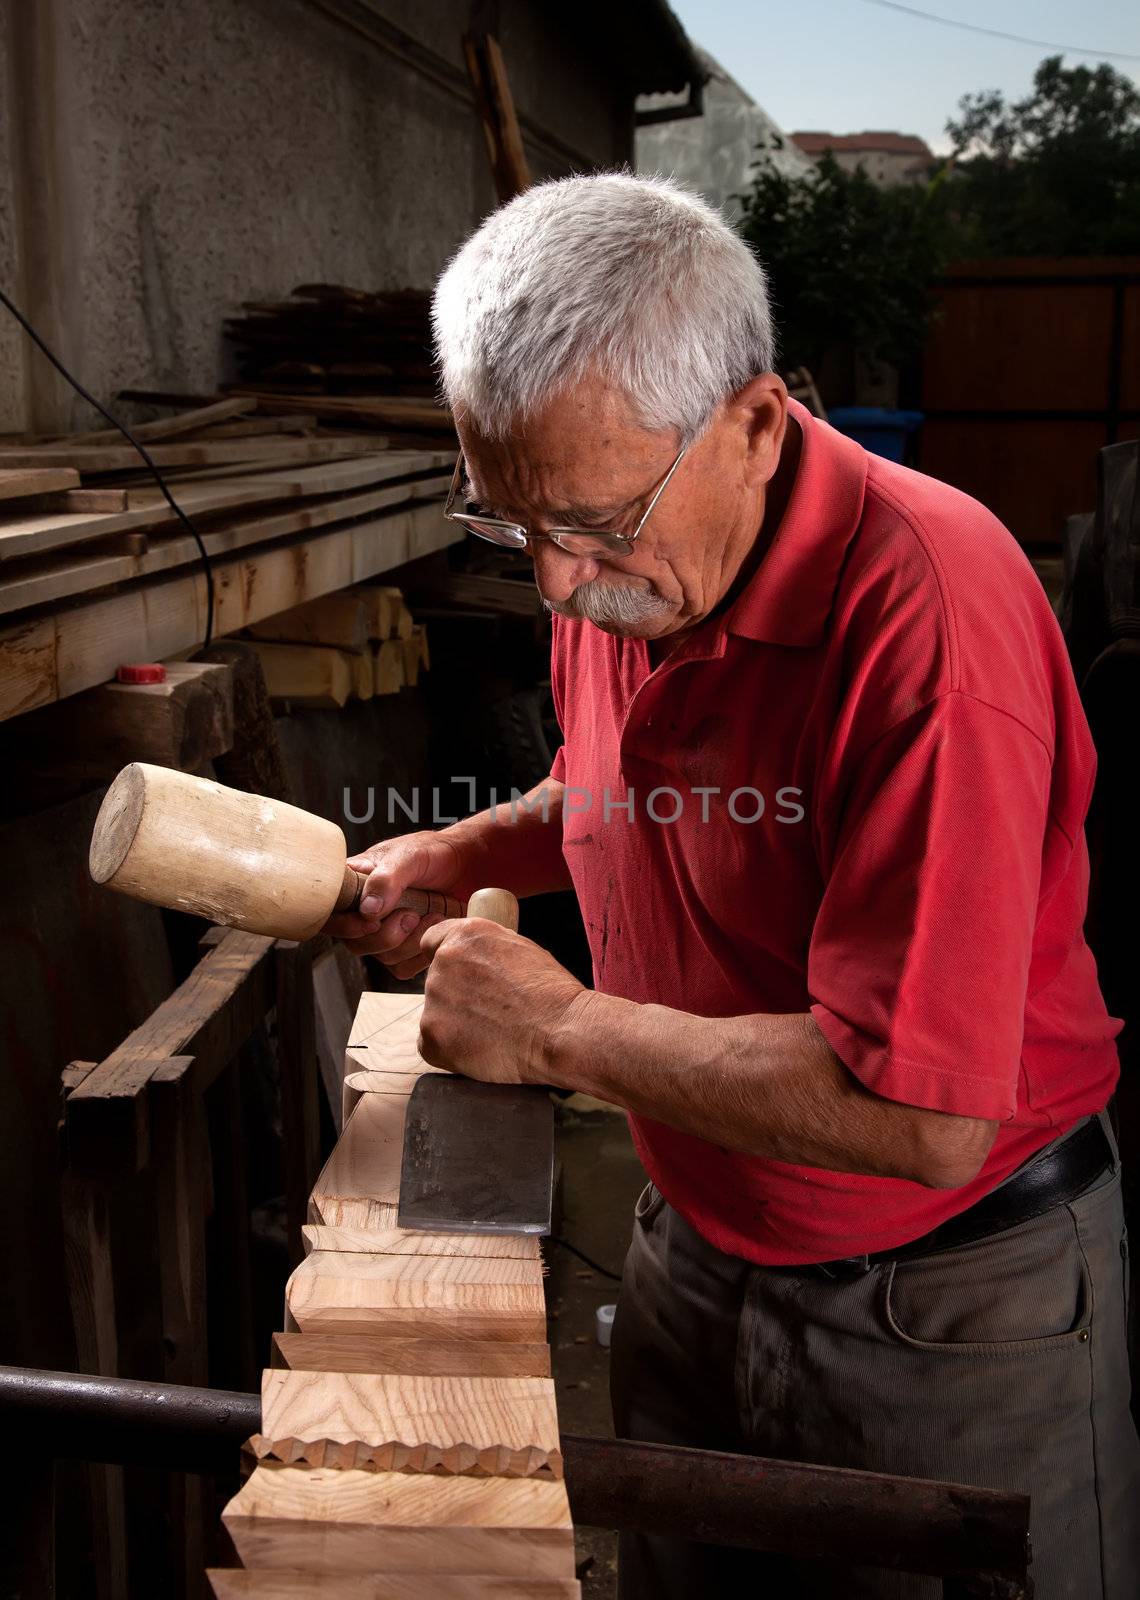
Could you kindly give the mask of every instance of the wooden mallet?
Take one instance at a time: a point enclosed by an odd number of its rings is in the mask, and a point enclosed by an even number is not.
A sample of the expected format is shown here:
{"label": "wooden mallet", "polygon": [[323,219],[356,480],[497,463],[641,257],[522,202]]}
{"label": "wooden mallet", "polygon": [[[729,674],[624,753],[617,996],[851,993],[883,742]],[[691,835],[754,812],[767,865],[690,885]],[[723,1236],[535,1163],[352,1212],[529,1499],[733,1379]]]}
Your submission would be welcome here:
{"label": "wooden mallet", "polygon": [[[118,774],[105,796],[95,823],[88,860],[93,881],[152,904],[201,916],[216,923],[259,934],[302,941],[316,934],[331,914],[356,908],[366,878],[348,866],[345,834],[335,823],[280,801],[240,791],[177,770],[144,763],[131,763]],[[408,889],[391,909],[462,917],[462,903],[437,891]]]}

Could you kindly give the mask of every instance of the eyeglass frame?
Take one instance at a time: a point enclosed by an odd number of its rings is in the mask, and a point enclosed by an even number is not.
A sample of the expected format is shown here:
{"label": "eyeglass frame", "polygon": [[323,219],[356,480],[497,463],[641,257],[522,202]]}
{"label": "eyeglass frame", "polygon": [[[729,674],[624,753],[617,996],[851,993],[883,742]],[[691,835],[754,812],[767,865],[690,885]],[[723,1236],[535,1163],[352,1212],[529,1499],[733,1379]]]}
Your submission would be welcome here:
{"label": "eyeglass frame", "polygon": [[[445,518],[464,527],[469,533],[501,548],[527,549],[536,541],[549,540],[568,553],[582,555],[582,551],[572,551],[562,543],[562,537],[610,539],[622,548],[608,549],[605,554],[622,560],[633,554],[635,544],[657,503],[689,448],[687,443],[681,449],[663,476],[649,492],[651,497],[632,534],[623,534],[603,529],[595,530],[565,527],[555,527],[544,533],[535,533],[522,524],[486,515],[477,517],[465,512],[452,510],[459,488],[461,472],[466,463],[462,450],[458,457],[443,514]],[[476,521],[517,533],[523,541],[518,544],[504,545],[472,525]]]}

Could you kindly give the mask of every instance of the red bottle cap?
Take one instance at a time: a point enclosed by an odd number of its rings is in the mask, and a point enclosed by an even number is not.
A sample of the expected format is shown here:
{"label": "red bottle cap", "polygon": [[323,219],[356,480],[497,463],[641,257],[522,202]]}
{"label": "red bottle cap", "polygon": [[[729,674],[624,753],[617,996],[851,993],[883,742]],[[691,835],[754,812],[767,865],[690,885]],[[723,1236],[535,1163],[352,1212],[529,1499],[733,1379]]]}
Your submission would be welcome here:
{"label": "red bottle cap", "polygon": [[167,674],[165,666],[160,663],[133,663],[118,666],[116,673],[116,681],[126,684],[151,684],[165,682]]}

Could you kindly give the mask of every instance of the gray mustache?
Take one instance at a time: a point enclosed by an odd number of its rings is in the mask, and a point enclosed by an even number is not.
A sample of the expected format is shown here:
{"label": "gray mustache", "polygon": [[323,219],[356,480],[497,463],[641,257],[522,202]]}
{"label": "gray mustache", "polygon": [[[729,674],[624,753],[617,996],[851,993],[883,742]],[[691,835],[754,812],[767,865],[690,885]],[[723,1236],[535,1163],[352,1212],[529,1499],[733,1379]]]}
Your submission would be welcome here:
{"label": "gray mustache", "polygon": [[558,602],[544,601],[546,608],[566,618],[588,621],[598,626],[632,625],[652,619],[672,610],[666,599],[653,591],[643,591],[593,580],[577,587],[566,600]]}

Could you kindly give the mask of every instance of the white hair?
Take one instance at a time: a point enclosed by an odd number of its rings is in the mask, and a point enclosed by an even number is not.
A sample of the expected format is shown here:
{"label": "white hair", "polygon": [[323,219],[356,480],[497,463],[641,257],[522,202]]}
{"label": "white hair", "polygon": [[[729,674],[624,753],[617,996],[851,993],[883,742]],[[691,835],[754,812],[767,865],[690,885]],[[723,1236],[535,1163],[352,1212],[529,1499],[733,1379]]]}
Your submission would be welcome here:
{"label": "white hair", "polygon": [[721,401],[775,363],[765,272],[747,246],[708,204],[667,179],[614,172],[535,185],[489,216],[452,259],[436,285],[432,315],[442,386],[447,402],[488,438],[500,438],[590,371],[627,394],[639,421],[649,429],[675,429],[687,445],[704,431]]}

